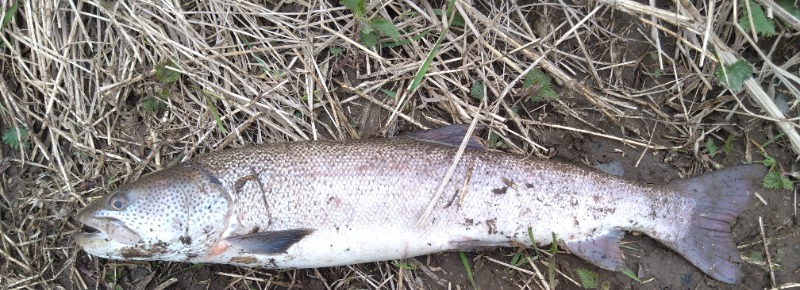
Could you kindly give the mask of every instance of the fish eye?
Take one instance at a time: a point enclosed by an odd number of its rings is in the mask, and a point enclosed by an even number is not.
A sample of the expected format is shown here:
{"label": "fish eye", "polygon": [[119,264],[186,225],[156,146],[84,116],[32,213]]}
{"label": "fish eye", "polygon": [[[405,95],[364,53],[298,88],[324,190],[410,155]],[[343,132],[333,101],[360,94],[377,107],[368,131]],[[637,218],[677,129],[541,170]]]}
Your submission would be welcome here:
{"label": "fish eye", "polygon": [[109,206],[113,209],[118,211],[122,210],[126,207],[128,203],[127,199],[124,195],[118,194],[114,196],[109,200]]}

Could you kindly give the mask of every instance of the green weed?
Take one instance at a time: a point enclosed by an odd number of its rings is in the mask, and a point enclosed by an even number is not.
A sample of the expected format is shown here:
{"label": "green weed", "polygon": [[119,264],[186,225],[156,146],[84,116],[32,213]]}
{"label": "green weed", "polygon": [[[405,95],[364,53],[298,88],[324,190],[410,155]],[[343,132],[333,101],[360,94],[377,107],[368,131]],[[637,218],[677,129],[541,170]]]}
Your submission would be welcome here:
{"label": "green weed", "polygon": [[483,83],[477,82],[475,83],[474,83],[470,89],[470,96],[475,99],[480,100],[484,99],[485,91],[485,87]]}
{"label": "green weed", "polygon": [[449,28],[453,20],[455,0],[450,0],[447,6],[446,11],[449,16],[450,21],[445,28],[438,38],[430,52],[428,54],[425,60],[415,75],[414,79],[409,87],[409,95],[413,94],[416,90],[422,83],[422,79],[423,79],[434,57],[438,51],[438,49],[442,42],[445,37],[445,33]]}
{"label": "green weed", "polygon": [[163,84],[170,84],[176,82],[180,77],[180,73],[176,64],[172,61],[167,61],[156,66],[155,72],[155,76],[157,81]]}
{"label": "green weed", "polygon": [[554,100],[558,98],[558,94],[554,90],[551,85],[551,77],[538,68],[533,68],[525,77],[523,83],[523,87],[529,94],[530,100],[536,102],[544,100]]}
{"label": "green weed", "polygon": [[469,260],[464,252],[459,252],[459,256],[465,269],[467,277],[471,284],[473,288],[473,289],[477,290],[478,288],[476,283],[475,282],[473,274],[471,268]]}
{"label": "green weed", "polygon": [[398,261],[398,260],[394,260],[390,263],[394,266],[400,269],[415,270],[417,269],[416,266],[411,263],[404,263]]}
{"label": "green weed", "polygon": [[577,273],[582,285],[585,289],[594,289],[598,287],[599,283],[599,275],[595,272],[582,268],[577,269]]}
{"label": "green weed", "polygon": [[15,1],[14,4],[10,5],[3,15],[3,18],[2,23],[0,26],[0,32],[8,25],[15,15],[22,1]]}
{"label": "green weed", "polygon": [[734,93],[738,93],[743,91],[743,83],[752,76],[753,70],[750,64],[743,60],[738,61],[729,65],[720,66],[716,69],[715,74],[717,81],[724,85]]}
{"label": "green weed", "polygon": [[396,42],[400,40],[400,35],[396,26],[390,21],[379,16],[371,18],[365,17],[367,0],[342,0],[341,4],[348,8],[353,14],[356,19],[359,23],[359,34],[362,44],[369,47],[378,47],[380,36],[387,36]]}
{"label": "green weed", "polygon": [[790,190],[794,188],[793,181],[779,172],[775,171],[769,171],[765,176],[762,183],[763,187],[770,189],[779,189]]}
{"label": "green weed", "polygon": [[20,148],[27,150],[29,146],[28,141],[27,143],[28,132],[26,128],[21,126],[16,126],[18,127],[13,127],[5,131],[3,135],[3,142],[8,145],[15,150],[20,150]]}
{"label": "green weed", "polygon": [[221,98],[221,97],[217,95],[212,92],[204,90],[203,92],[206,103],[211,111],[219,130],[224,134],[227,135],[228,133],[221,119],[221,117],[216,106],[216,102],[208,97],[213,97],[214,99]]}
{"label": "green weed", "polygon": [[713,158],[719,151],[719,149],[715,143],[713,138],[709,137],[707,137],[705,148],[708,155]]}
{"label": "green weed", "polygon": [[172,61],[166,61],[156,66],[155,71],[155,80],[163,85],[159,89],[145,97],[140,102],[141,106],[144,111],[150,114],[154,114],[166,108],[166,100],[170,97],[169,88],[180,79],[181,74],[177,69],[177,65]]}
{"label": "green weed", "polygon": [[638,275],[636,274],[631,270],[626,268],[621,272],[624,274],[637,282],[641,284],[642,282]]}
{"label": "green weed", "polygon": [[[790,190],[794,188],[794,183],[789,177],[784,175],[779,172],[776,159],[768,155],[763,149],[758,151],[765,159],[760,162],[765,166],[769,168],[769,172],[765,175],[762,181],[763,188],[779,190],[778,189]],[[767,141],[764,146],[768,143]]]}

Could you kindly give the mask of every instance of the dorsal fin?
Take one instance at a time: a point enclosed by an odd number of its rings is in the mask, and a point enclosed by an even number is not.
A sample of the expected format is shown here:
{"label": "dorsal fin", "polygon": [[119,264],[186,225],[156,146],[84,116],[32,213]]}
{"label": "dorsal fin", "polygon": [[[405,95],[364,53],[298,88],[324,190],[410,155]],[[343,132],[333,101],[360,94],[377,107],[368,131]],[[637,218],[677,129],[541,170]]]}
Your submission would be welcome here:
{"label": "dorsal fin", "polygon": [[[461,144],[465,135],[467,135],[470,124],[456,124],[428,130],[413,132],[401,135],[418,141],[438,144],[458,148]],[[485,151],[486,147],[473,135],[469,139],[466,149],[473,150]]]}

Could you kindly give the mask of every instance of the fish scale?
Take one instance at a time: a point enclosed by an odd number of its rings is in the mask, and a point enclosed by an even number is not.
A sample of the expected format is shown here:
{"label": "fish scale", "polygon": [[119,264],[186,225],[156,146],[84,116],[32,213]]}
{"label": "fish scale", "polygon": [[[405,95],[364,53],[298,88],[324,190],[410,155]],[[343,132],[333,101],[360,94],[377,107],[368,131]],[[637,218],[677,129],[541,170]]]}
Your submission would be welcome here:
{"label": "fish scale", "polygon": [[[397,259],[451,250],[468,250],[520,244],[532,245],[529,228],[538,246],[556,242],[572,253],[600,267],[613,271],[626,268],[619,242],[625,231],[640,231],[678,252],[707,274],[723,282],[734,283],[740,281],[739,256],[730,234],[730,224],[744,209],[764,170],[761,166],[739,166],[661,185],[639,184],[579,166],[485,150],[471,139],[430,215],[417,224],[447,172],[466,131],[466,126],[450,126],[395,138],[341,141],[290,142],[217,151],[150,175],[125,186],[88,206],[78,218],[101,232],[77,235],[76,240],[90,254],[113,259],[163,260],[227,264],[271,268],[312,268]],[[109,209],[111,200],[126,197],[125,209]],[[148,206],[167,208],[176,213],[144,212]],[[160,226],[157,230],[142,228],[141,219]]]}

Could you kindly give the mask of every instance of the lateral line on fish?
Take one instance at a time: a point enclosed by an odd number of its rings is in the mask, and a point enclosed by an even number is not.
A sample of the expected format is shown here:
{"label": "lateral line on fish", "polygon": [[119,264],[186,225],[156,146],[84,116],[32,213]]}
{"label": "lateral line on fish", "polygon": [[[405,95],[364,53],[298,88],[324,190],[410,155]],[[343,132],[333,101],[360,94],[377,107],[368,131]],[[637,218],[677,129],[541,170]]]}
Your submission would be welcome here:
{"label": "lateral line on fish", "polygon": [[[449,182],[468,144],[473,135],[474,130],[476,127],[479,119],[474,117],[460,145],[446,174],[441,180],[433,197],[429,203],[426,209],[415,224],[415,227],[420,227],[423,222],[427,219],[434,209],[444,191],[444,189]],[[483,107],[484,102],[482,102],[480,107]]]}

